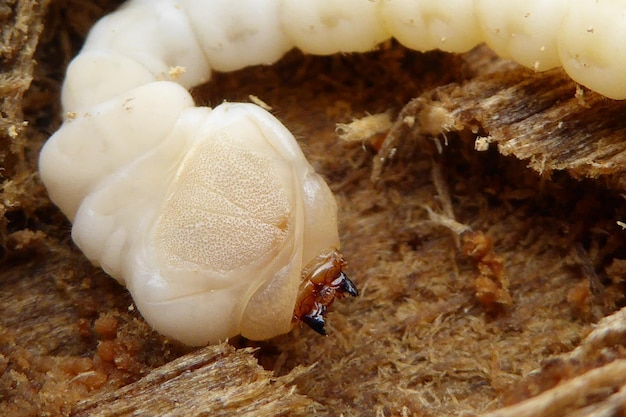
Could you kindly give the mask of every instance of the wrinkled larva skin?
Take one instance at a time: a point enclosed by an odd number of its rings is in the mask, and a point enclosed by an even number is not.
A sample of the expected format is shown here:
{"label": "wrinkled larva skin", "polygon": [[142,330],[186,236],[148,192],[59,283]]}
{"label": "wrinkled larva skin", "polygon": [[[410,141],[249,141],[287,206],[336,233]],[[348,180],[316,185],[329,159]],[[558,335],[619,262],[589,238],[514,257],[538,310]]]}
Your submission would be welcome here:
{"label": "wrinkled larva skin", "polygon": [[191,345],[209,344],[239,334],[252,339],[266,339],[289,331],[296,319],[306,321],[323,334],[323,314],[335,296],[356,295],[356,289],[342,272],[344,262],[339,251],[335,200],[324,181],[312,170],[289,131],[269,113],[255,105],[225,103],[213,109],[196,107],[187,89],[210,80],[212,70],[229,71],[256,64],[270,64],[294,47],[316,54],[368,51],[392,36],[411,49],[463,52],[484,41],[499,54],[539,71],[562,65],[571,78],[610,98],[626,99],[625,64],[626,0],[532,0],[503,2],[495,0],[132,0],[94,25],[80,54],[69,65],[62,93],[65,122],[46,144],[40,156],[40,172],[51,198],[73,222],[72,237],[89,259],[128,287],[142,315],[159,332]]}

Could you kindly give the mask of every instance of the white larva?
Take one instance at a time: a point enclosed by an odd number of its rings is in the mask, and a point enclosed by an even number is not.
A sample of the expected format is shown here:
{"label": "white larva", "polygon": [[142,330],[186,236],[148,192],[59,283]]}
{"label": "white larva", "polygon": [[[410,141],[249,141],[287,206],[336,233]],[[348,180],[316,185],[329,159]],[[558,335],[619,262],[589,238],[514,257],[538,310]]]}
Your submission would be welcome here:
{"label": "white larva", "polygon": [[211,70],[229,71],[255,64],[271,64],[294,46],[314,54],[367,51],[392,36],[412,49],[463,52],[484,41],[499,54],[539,71],[561,65],[574,80],[612,99],[626,99],[625,64],[626,0],[533,0],[505,2],[494,0],[133,0],[99,21],[92,30],[80,54],[70,64],[61,96],[67,120],[45,145],[40,158],[40,173],[52,199],[73,222],[72,236],[87,257],[129,288],[142,315],[157,331],[191,345],[216,342],[238,334],[254,339],[266,339],[290,330],[296,317],[323,334],[323,315],[334,297],[357,292],[343,273],[336,222],[336,205],[330,190],[305,159],[292,135],[272,115],[252,104],[223,104],[213,109],[197,107],[186,89],[210,80]]}

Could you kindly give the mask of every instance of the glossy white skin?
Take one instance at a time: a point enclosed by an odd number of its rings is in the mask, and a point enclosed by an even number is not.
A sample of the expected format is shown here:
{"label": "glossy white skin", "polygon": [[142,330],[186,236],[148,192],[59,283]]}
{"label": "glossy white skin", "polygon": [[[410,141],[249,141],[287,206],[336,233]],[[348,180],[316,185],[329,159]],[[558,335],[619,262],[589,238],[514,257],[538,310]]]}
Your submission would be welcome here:
{"label": "glossy white skin", "polygon": [[571,7],[559,30],[558,43],[560,60],[566,72],[576,81],[610,98],[617,99],[626,99],[626,40],[626,1],[606,0],[576,0],[575,7]]}
{"label": "glossy white skin", "polygon": [[379,7],[382,25],[401,43],[408,48],[423,51],[438,49],[450,52],[465,52],[482,42],[483,38],[475,14],[474,0],[444,0],[434,1],[394,0],[384,0],[379,2]]}
{"label": "glossy white skin", "polygon": [[[98,157],[81,159],[70,165],[62,148],[76,145],[60,135],[48,144],[42,154],[40,168],[53,200],[73,219],[72,237],[88,258],[128,287],[139,310],[149,323],[159,332],[190,345],[213,343],[241,333],[250,339],[266,339],[289,331],[303,264],[325,249],[339,247],[335,201],[325,182],[316,174],[306,160],[292,135],[275,119],[256,105],[225,103],[214,109],[188,107],[179,112],[174,126],[152,149],[118,167],[99,181],[74,188],[86,190],[76,209],[72,199],[65,196],[72,188],[55,186],[51,183],[89,182],[90,165],[94,172],[105,172],[108,165],[97,170]],[[132,91],[117,102],[126,114],[141,114],[141,95],[152,93],[146,86]],[[102,135],[92,138],[102,148],[112,149],[130,138],[96,129]],[[91,126],[106,125],[108,113],[95,111],[96,116],[81,117],[67,124],[90,122]]]}
{"label": "glossy white skin", "polygon": [[567,0],[530,0],[509,2],[508,7],[502,7],[502,2],[497,0],[478,0],[476,10],[485,42],[501,57],[512,59],[521,64],[537,71],[541,71],[560,66],[557,41],[559,29],[570,4],[575,4]]}
{"label": "glossy white skin", "polygon": [[576,80],[610,98],[626,99],[625,0],[531,0],[506,2],[489,0],[132,0],[95,24],[80,54],[70,64],[61,96],[67,120],[45,145],[40,158],[40,173],[52,199],[74,223],[72,237],[87,256],[129,289],[142,315],[157,331],[191,345],[213,343],[240,333],[252,339],[264,339],[289,331],[302,267],[320,252],[339,247],[335,201],[328,188],[304,158],[292,135],[269,113],[252,104],[223,104],[213,109],[197,108],[186,89],[210,80],[211,70],[229,71],[256,64],[271,64],[294,46],[314,54],[367,51],[392,36],[412,49],[464,52],[484,40],[500,54],[538,71],[561,65]]}

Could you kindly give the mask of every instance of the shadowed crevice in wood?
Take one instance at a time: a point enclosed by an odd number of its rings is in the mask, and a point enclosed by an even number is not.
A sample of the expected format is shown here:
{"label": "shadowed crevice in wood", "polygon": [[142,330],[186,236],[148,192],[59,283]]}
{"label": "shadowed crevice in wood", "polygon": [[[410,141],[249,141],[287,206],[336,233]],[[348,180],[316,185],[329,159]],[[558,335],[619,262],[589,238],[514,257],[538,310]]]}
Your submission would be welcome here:
{"label": "shadowed crevice in wood", "polygon": [[[622,190],[626,188],[626,102],[611,100],[577,86],[559,69],[536,74],[525,68],[515,67],[504,71],[481,69],[485,73],[460,85],[450,84],[427,92],[413,100],[403,109],[375,161],[374,177],[380,175],[380,169],[394,147],[399,146],[406,135],[419,136],[435,136],[455,131],[469,130],[482,136],[486,145],[495,144],[502,155],[512,155],[528,162],[528,166],[541,174],[549,174],[554,170],[565,170],[575,178],[600,178],[613,187]],[[503,65],[496,61],[495,67]]]}

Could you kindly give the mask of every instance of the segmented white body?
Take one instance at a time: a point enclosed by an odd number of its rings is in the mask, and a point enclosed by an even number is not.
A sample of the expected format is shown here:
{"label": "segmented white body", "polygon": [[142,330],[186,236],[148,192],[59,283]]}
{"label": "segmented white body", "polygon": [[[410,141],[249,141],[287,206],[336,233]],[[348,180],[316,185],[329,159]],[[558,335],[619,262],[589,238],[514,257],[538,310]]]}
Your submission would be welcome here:
{"label": "segmented white body", "polygon": [[335,202],[327,186],[307,163],[292,135],[267,112],[252,104],[223,104],[213,109],[195,107],[187,89],[210,80],[211,70],[230,71],[254,64],[271,64],[294,46],[312,54],[368,51],[392,36],[411,49],[463,52],[484,41],[499,54],[539,71],[561,65],[574,80],[615,100],[626,98],[626,0],[515,0],[132,0],[95,24],[80,54],[70,64],[61,96],[67,120],[45,145],[40,158],[40,173],[52,199],[74,223],[72,237],[87,256],[128,287],[141,313],[156,330],[194,346],[240,334],[259,340],[289,331],[301,268],[321,251],[338,246]]}

